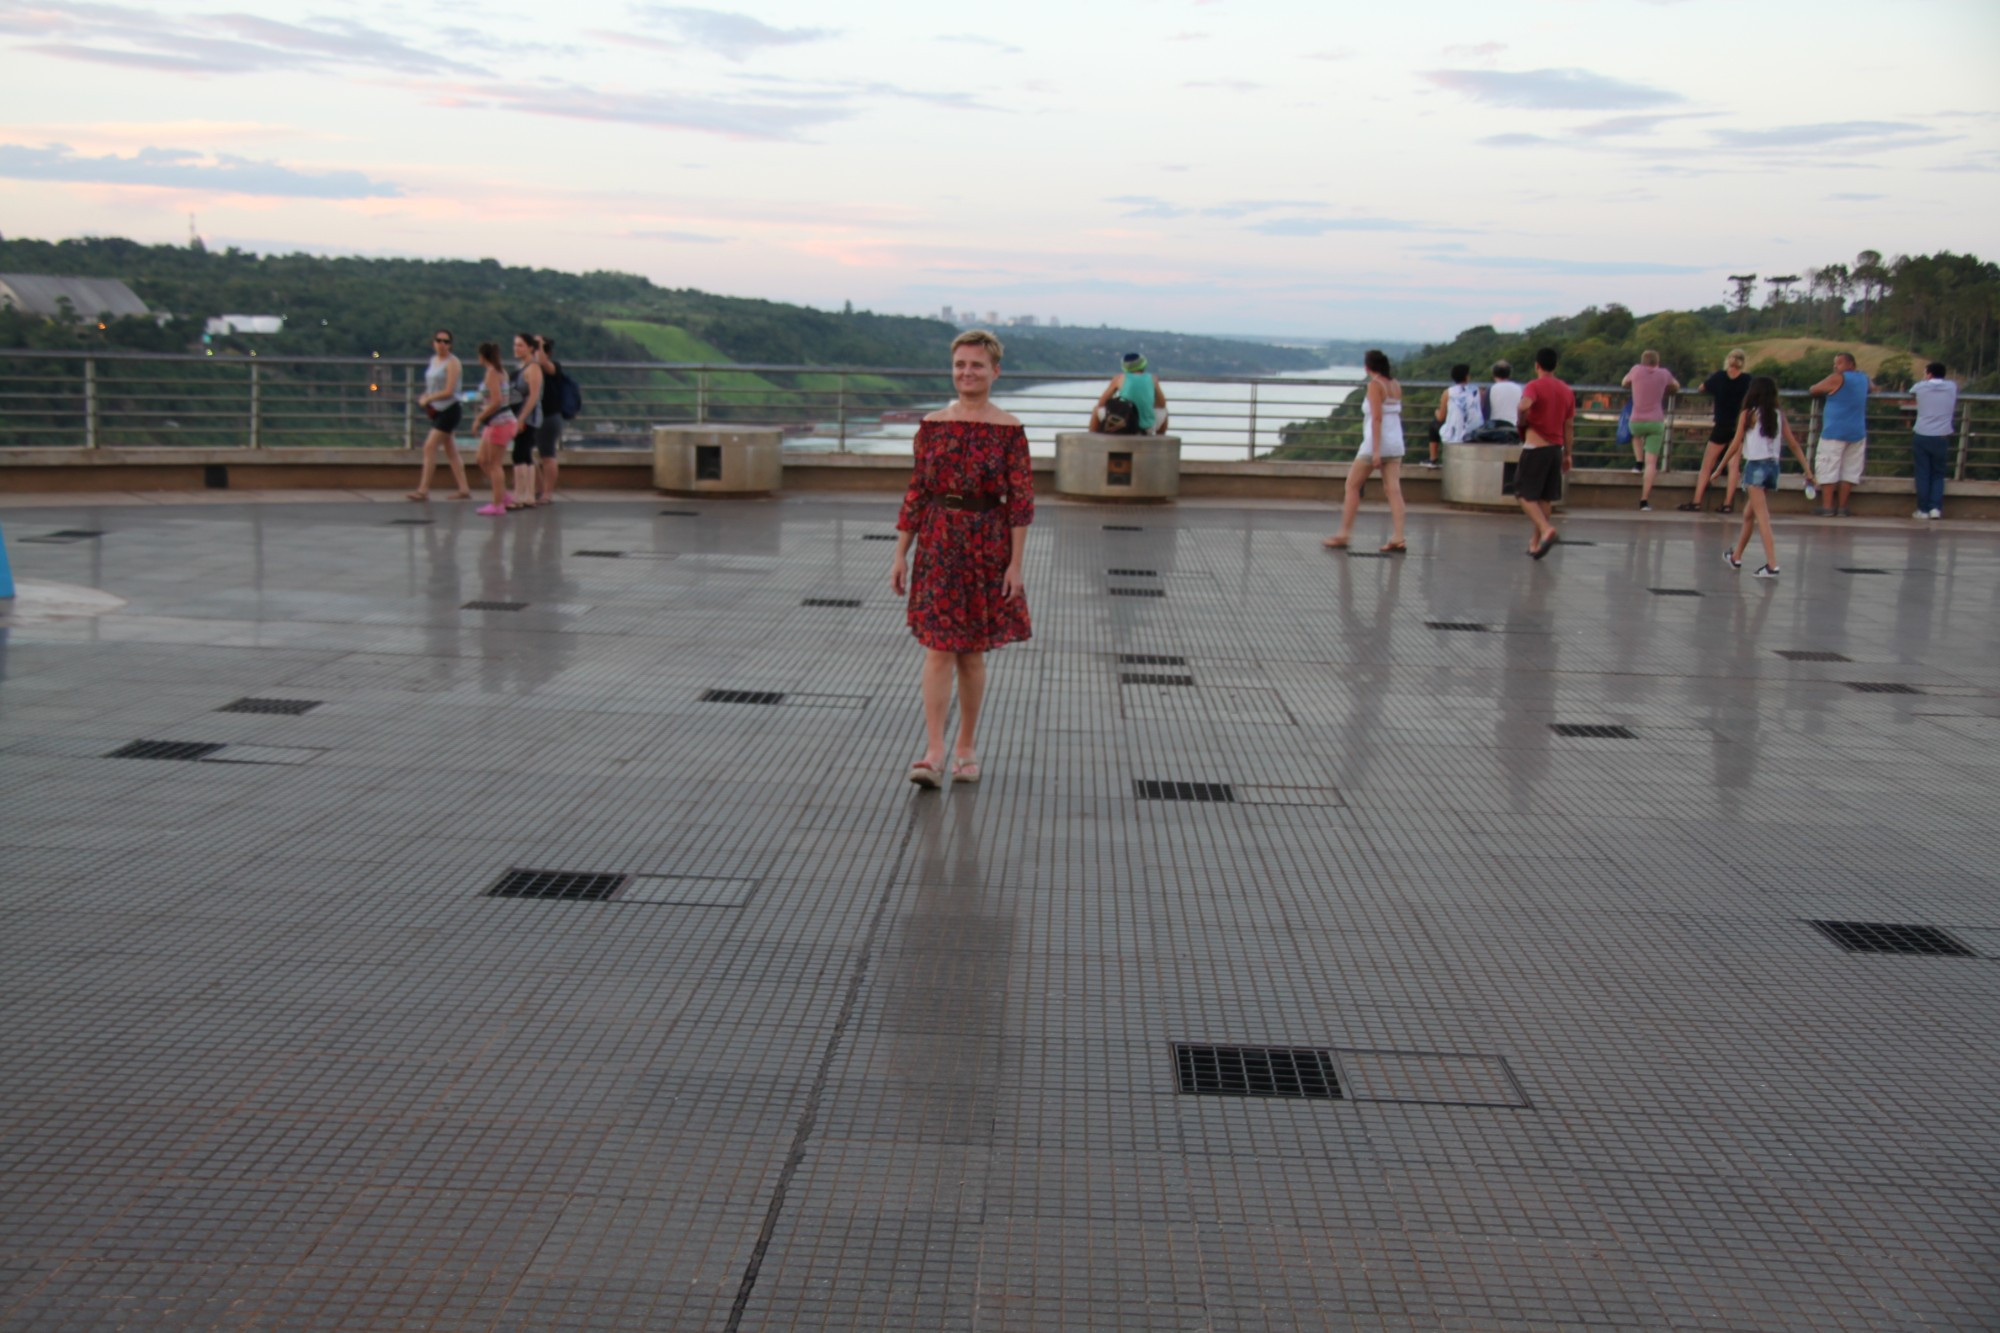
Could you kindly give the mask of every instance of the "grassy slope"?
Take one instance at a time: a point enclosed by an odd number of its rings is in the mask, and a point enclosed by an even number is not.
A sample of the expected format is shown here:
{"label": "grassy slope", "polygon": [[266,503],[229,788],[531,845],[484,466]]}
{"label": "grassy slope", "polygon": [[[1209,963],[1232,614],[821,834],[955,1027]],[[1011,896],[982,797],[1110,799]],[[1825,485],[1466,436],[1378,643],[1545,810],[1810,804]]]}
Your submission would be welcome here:
{"label": "grassy slope", "polygon": [[1804,360],[1823,363],[1830,372],[1832,353],[1842,350],[1853,352],[1860,369],[1872,375],[1879,372],[1884,361],[1897,357],[1912,360],[1908,350],[1875,344],[1844,342],[1834,338],[1797,336],[1763,339],[1742,344],[1752,366],[1767,359],[1783,364],[1791,364]]}

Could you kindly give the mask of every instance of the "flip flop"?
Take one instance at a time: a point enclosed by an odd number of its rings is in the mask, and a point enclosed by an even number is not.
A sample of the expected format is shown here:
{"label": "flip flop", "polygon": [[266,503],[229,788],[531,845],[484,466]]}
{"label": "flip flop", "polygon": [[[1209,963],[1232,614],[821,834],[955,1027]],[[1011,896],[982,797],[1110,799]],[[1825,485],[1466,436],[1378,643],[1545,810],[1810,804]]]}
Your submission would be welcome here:
{"label": "flip flop", "polygon": [[941,786],[942,775],[938,768],[927,763],[923,758],[911,763],[907,776],[909,782],[924,788],[935,789]]}
{"label": "flip flop", "polygon": [[1528,551],[1532,559],[1539,560],[1545,557],[1559,539],[1556,533],[1551,533],[1548,538],[1539,543]]}
{"label": "flip flop", "polygon": [[977,783],[980,778],[980,770],[979,761],[976,756],[953,757],[950,767],[950,778],[955,783]]}
{"label": "flip flop", "polygon": [[1387,553],[1400,554],[1407,553],[1407,543],[1399,541],[1392,541],[1378,548],[1381,553]]}
{"label": "flip flop", "polygon": [[1330,537],[1323,540],[1322,544],[1325,548],[1334,550],[1347,549],[1350,544],[1350,539],[1343,537]]}
{"label": "flip flop", "polygon": [[414,502],[428,502],[429,498],[428,492],[411,492],[406,494],[406,500]]}

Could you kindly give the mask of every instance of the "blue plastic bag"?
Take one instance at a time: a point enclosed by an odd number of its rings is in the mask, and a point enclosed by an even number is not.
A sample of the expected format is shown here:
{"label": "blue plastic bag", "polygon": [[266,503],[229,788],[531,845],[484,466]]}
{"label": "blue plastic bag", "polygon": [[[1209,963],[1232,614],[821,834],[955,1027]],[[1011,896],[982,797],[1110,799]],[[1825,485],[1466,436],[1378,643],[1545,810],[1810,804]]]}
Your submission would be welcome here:
{"label": "blue plastic bag", "polygon": [[1617,424],[1617,442],[1622,445],[1628,445],[1632,443],[1631,418],[1633,406],[1629,396],[1621,408]]}

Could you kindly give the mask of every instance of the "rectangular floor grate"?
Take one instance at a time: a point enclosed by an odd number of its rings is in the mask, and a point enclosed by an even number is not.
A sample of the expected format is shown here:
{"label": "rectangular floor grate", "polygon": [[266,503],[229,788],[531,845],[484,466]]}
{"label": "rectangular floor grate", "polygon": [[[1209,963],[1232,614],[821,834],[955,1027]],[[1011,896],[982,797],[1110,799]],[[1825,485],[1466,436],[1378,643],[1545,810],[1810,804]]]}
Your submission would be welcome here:
{"label": "rectangular floor grate", "polygon": [[528,604],[524,602],[510,601],[476,600],[462,604],[460,609],[467,610],[516,612],[525,609]]}
{"label": "rectangular floor grate", "polygon": [[1918,695],[1924,692],[1906,684],[1891,682],[1847,682],[1850,688],[1858,692],[1877,694]]}
{"label": "rectangular floor grate", "polygon": [[1376,551],[1375,552],[1350,550],[1347,553],[1349,558],[1382,559],[1392,559],[1392,553]]}
{"label": "rectangular floor grate", "polygon": [[1139,532],[1144,531],[1143,527],[1131,525],[1119,525],[1107,524],[1102,526],[1104,531],[1128,532]]}
{"label": "rectangular floor grate", "polygon": [[1977,957],[1976,953],[1949,933],[1931,926],[1823,920],[1813,920],[1808,923],[1849,952],[1933,955],[1963,957]]}
{"label": "rectangular floor grate", "polygon": [[105,534],[100,530],[81,530],[63,529],[44,534],[18,539],[22,542],[44,544],[67,544],[101,537]]}
{"label": "rectangular floor grate", "polygon": [[1186,656],[1150,654],[1119,654],[1118,660],[1121,665],[1186,666],[1187,662]]}
{"label": "rectangular floor grate", "polygon": [[1680,588],[1652,587],[1647,590],[1654,595],[1663,596],[1688,597],[1699,597],[1704,594],[1699,590]]}
{"label": "rectangular floor grate", "polygon": [[1576,540],[1565,537],[1558,537],[1558,544],[1567,547],[1595,547],[1599,544],[1595,541],[1583,540]]}
{"label": "rectangular floor grate", "polygon": [[630,879],[626,874],[512,868],[506,872],[486,892],[485,896],[507,898],[548,899],[578,901],[603,901],[612,898]]}
{"label": "rectangular floor grate", "polygon": [[1790,661],[1815,662],[1852,662],[1851,658],[1837,652],[1814,650],[1777,650],[1777,655]]}
{"label": "rectangular floor grate", "polygon": [[1550,729],[1558,735],[1570,737],[1612,739],[1636,739],[1636,733],[1624,725],[1560,723],[1550,725]]}
{"label": "rectangular floor grate", "polygon": [[224,743],[213,743],[135,740],[103,756],[110,758],[180,760],[199,760],[225,748]]}
{"label": "rectangular floor grate", "polygon": [[1213,1046],[1176,1043],[1174,1049],[1178,1090],[1181,1094],[1308,1099],[1342,1099],[1342,1093],[1331,1052],[1310,1048]]}
{"label": "rectangular floor grate", "polygon": [[1109,595],[1113,596],[1151,598],[1163,598],[1167,595],[1163,589],[1113,587],[1108,589]]}
{"label": "rectangular floor grate", "polygon": [[1133,785],[1137,799],[1150,800],[1225,803],[1235,803],[1233,788],[1225,783],[1135,779]]}
{"label": "rectangular floor grate", "polygon": [[1885,568],[1875,567],[1836,567],[1839,572],[1852,575],[1888,575],[1891,571]]}
{"label": "rectangular floor grate", "polygon": [[245,697],[214,710],[229,713],[271,714],[280,715],[301,715],[321,705],[323,701],[276,699]]}
{"label": "rectangular floor grate", "polygon": [[862,604],[861,599],[839,598],[805,598],[800,604],[805,607],[852,608],[859,608]]}
{"label": "rectangular floor grate", "polygon": [[1109,576],[1120,577],[1158,577],[1157,570],[1130,568],[1114,568],[1106,570]]}
{"label": "rectangular floor grate", "polygon": [[1194,678],[1190,675],[1121,672],[1121,684],[1134,685],[1191,686],[1195,684]]}
{"label": "rectangular floor grate", "polygon": [[896,534],[864,534],[861,540],[881,542],[898,540]]}
{"label": "rectangular floor grate", "polygon": [[661,516],[690,517],[700,517],[700,511],[696,511],[673,509],[666,509],[657,512]]}
{"label": "rectangular floor grate", "polygon": [[434,524],[437,520],[426,518],[400,518],[388,520],[388,525],[401,526],[421,526]]}
{"label": "rectangular floor grate", "polygon": [[582,558],[624,558],[624,551],[587,549],[574,551],[572,556]]}
{"label": "rectangular floor grate", "polygon": [[710,688],[704,691],[700,699],[705,702],[758,705],[776,705],[782,703],[786,696],[781,692]]}
{"label": "rectangular floor grate", "polygon": [[1446,621],[1425,621],[1426,626],[1431,629],[1443,631],[1478,632],[1488,632],[1488,626],[1478,622]]}

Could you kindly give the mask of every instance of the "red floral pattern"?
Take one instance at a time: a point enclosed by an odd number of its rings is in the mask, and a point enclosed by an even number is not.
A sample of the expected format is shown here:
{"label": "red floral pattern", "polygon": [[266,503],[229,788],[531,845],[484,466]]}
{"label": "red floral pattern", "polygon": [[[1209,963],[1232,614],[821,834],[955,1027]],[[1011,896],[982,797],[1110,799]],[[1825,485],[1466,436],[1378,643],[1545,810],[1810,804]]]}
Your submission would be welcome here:
{"label": "red floral pattern", "polygon": [[[1032,636],[1025,598],[1007,600],[1002,594],[1004,575],[1011,557],[1011,529],[1032,524],[1034,507],[1028,441],[1023,428],[978,422],[925,421],[915,437],[915,471],[896,526],[916,535],[907,624],[924,647],[953,653],[978,653]],[[929,499],[942,494],[1004,497],[1004,504],[986,511],[949,510]]]}

